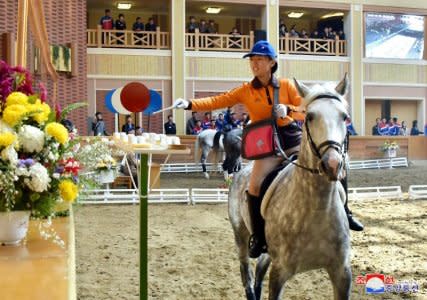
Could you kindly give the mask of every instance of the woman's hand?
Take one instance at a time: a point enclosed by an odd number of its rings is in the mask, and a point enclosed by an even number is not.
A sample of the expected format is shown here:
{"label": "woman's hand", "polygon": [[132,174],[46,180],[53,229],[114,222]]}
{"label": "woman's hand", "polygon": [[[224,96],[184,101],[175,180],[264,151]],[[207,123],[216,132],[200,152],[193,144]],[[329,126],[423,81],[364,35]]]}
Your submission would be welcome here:
{"label": "woman's hand", "polygon": [[189,101],[181,98],[179,98],[174,101],[173,106],[174,108],[183,109],[187,109],[189,106]]}

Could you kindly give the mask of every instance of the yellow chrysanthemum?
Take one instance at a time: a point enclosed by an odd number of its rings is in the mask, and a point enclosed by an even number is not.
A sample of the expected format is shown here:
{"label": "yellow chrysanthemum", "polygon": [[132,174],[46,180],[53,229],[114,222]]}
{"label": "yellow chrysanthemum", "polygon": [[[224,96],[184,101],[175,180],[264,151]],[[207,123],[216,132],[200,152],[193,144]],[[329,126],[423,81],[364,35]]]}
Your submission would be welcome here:
{"label": "yellow chrysanthemum", "polygon": [[68,131],[62,124],[55,122],[53,122],[48,124],[45,128],[45,129],[46,134],[55,138],[55,140],[61,144],[65,144],[67,143],[69,139]]}
{"label": "yellow chrysanthemum", "polygon": [[64,180],[59,183],[59,188],[61,197],[64,201],[69,202],[74,202],[78,195],[78,187],[70,180]]}
{"label": "yellow chrysanthemum", "polygon": [[3,112],[3,121],[5,122],[12,127],[16,125],[20,122],[27,112],[27,108],[23,105],[18,104],[14,104],[6,107]]}
{"label": "yellow chrysanthemum", "polygon": [[34,114],[32,117],[38,124],[42,124],[47,121],[51,110],[48,104],[44,103],[42,103],[38,98],[34,104],[28,104],[27,108],[29,112],[33,112],[37,111],[39,113]]}
{"label": "yellow chrysanthemum", "polygon": [[26,105],[28,102],[28,96],[20,92],[14,92],[10,94],[9,94],[7,98],[6,99],[6,106],[15,105],[13,104]]}
{"label": "yellow chrysanthemum", "polygon": [[12,133],[8,132],[4,133],[0,133],[0,147],[5,147],[5,148],[13,144],[17,139],[16,135]]}

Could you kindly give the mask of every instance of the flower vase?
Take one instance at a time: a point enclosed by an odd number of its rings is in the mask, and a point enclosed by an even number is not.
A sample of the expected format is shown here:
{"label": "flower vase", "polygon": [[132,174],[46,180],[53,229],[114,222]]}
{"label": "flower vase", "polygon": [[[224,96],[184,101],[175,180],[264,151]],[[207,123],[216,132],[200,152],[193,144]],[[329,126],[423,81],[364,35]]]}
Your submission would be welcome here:
{"label": "flower vase", "polygon": [[29,223],[30,211],[13,211],[9,212],[0,212],[0,245],[16,245],[26,237],[28,229]]}
{"label": "flower vase", "polygon": [[100,172],[98,178],[99,183],[104,184],[106,184],[114,182],[114,171],[112,170],[103,170],[101,171]]}
{"label": "flower vase", "polygon": [[393,148],[389,148],[387,151],[387,156],[388,158],[392,158],[396,157],[397,153],[397,150]]}

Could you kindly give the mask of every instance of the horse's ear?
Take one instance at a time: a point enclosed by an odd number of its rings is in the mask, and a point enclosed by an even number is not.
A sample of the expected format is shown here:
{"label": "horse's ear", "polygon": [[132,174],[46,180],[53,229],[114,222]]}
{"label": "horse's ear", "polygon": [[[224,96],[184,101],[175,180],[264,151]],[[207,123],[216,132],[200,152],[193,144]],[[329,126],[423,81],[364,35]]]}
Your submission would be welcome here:
{"label": "horse's ear", "polygon": [[342,79],[340,83],[339,82],[335,89],[337,92],[338,93],[343,96],[348,92],[349,82],[348,74],[346,72],[345,75],[343,79]]}
{"label": "horse's ear", "polygon": [[293,78],[294,82],[294,84],[299,94],[302,98],[305,98],[309,93],[309,88],[302,83],[298,82],[295,78]]}

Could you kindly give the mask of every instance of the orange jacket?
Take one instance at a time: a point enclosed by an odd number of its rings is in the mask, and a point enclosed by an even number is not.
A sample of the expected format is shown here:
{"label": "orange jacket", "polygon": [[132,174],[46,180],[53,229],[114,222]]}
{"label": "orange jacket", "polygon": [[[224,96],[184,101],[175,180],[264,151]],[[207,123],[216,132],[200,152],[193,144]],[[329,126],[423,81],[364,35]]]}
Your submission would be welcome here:
{"label": "orange jacket", "polygon": [[223,94],[216,96],[196,99],[192,99],[190,109],[194,111],[208,111],[232,106],[238,103],[244,104],[249,113],[250,119],[254,122],[269,118],[271,117],[272,107],[274,100],[274,90],[273,86],[278,84],[280,80],[279,99],[279,103],[287,105],[290,112],[286,118],[278,118],[277,122],[278,126],[284,126],[295,120],[303,120],[305,115],[299,112],[297,106],[300,106],[302,98],[299,95],[294,85],[288,79],[282,79],[278,80],[274,78],[269,85],[268,88],[270,100],[267,95],[266,88],[261,86],[259,82],[255,79],[250,83],[246,83],[241,86]]}

